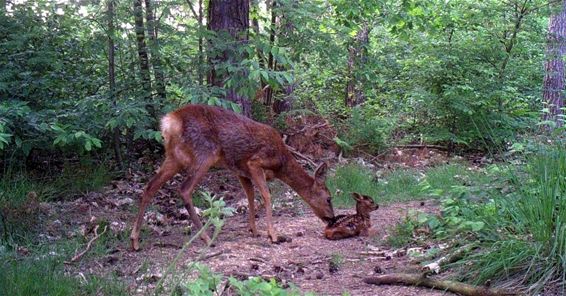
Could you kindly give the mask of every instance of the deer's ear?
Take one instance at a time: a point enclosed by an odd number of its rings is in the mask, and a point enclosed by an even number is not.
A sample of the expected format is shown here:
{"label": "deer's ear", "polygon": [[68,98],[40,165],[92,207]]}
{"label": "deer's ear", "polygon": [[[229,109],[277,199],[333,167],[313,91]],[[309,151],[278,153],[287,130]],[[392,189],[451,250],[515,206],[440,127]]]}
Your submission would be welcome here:
{"label": "deer's ear", "polygon": [[354,192],[352,192],[352,197],[357,201],[362,201],[364,197],[358,193]]}
{"label": "deer's ear", "polygon": [[327,168],[327,164],[323,162],[321,165],[319,165],[315,171],[314,175],[316,180],[319,181],[324,181],[324,177],[326,174]]}

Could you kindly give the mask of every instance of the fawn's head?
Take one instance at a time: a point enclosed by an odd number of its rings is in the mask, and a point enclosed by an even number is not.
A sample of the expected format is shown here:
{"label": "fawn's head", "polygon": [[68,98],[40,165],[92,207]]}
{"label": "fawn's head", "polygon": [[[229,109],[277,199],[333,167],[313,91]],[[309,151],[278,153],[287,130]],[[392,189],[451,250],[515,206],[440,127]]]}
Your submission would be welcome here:
{"label": "fawn's head", "polygon": [[312,185],[309,189],[310,193],[305,197],[305,201],[310,205],[316,215],[323,221],[328,223],[334,219],[334,213],[331,201],[331,197],[330,193],[325,184],[325,177],[327,166],[324,162],[315,170],[314,181]]}
{"label": "fawn's head", "polygon": [[364,215],[368,215],[373,211],[378,209],[379,205],[378,204],[374,202],[373,198],[369,196],[359,194],[354,192],[353,194],[352,192],[352,196],[356,201],[356,210],[358,214]]}

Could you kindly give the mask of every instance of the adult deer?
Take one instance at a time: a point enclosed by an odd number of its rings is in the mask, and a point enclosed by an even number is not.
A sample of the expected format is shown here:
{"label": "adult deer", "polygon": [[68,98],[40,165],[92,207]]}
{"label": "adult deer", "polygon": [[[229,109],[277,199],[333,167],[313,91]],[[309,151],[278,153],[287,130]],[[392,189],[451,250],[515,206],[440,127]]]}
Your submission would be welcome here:
{"label": "adult deer", "polygon": [[[248,223],[250,232],[255,236],[259,235],[255,224],[254,185],[258,188],[265,204],[268,236],[272,242],[278,242],[279,238],[272,224],[271,196],[266,181],[273,178],[278,178],[287,184],[303,198],[321,220],[328,222],[333,221],[334,215],[329,192],[324,183],[325,164],[320,165],[315,172],[314,177],[309,176],[286,147],[279,133],[270,126],[259,123],[230,111],[221,108],[202,105],[188,105],[164,116],[161,121],[161,128],[165,149],[165,159],[156,175],[149,181],[143,193],[138,213],[130,237],[133,250],[139,250],[139,235],[146,207],[155,193],[167,181],[180,171],[185,170],[190,174],[180,187],[180,193],[190,217],[197,230],[201,228],[202,224],[193,206],[192,193],[199,182],[212,166],[228,168],[237,175],[247,197],[249,205]],[[211,242],[209,236],[205,232],[200,237],[207,243]]]}

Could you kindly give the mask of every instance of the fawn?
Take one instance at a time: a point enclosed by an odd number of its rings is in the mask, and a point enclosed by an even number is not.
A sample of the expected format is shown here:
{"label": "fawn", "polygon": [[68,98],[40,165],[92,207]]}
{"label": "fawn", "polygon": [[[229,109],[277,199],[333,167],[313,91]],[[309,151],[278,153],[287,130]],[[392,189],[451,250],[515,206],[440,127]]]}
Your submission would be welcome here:
{"label": "fawn", "polygon": [[355,236],[359,235],[366,236],[368,235],[368,231],[371,227],[370,213],[379,208],[379,205],[375,203],[371,197],[356,193],[352,193],[353,198],[356,200],[356,214],[350,215],[338,215],[325,229],[324,234],[327,239],[336,240]]}
{"label": "fawn", "polygon": [[[287,184],[303,198],[321,220],[328,223],[333,220],[334,216],[330,194],[324,182],[326,167],[324,163],[317,168],[313,177],[307,174],[287,148],[280,134],[273,128],[222,108],[202,105],[188,105],[164,116],[161,121],[161,128],[165,149],[165,159],[157,173],[148,183],[143,193],[138,213],[130,236],[132,249],[139,250],[139,234],[145,210],[152,197],[162,185],[179,172],[186,171],[190,174],[180,186],[180,192],[186,208],[196,229],[200,229],[202,224],[193,206],[192,193],[199,182],[211,167],[222,167],[227,168],[237,175],[247,197],[249,205],[248,221],[250,233],[258,237],[255,221],[254,190],[253,185],[257,186],[263,199],[266,211],[267,232],[271,242],[279,242],[280,238],[276,234],[272,224],[271,196],[266,181],[273,178],[278,178]],[[211,238],[204,232],[200,237],[208,244]]]}

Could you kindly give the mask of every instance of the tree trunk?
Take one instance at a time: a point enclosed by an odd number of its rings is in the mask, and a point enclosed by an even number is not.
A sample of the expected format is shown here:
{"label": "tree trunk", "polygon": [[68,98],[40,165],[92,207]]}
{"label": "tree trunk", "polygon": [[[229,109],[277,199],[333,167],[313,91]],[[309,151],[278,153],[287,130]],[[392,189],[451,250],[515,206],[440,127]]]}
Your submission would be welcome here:
{"label": "tree trunk", "polygon": [[544,78],[543,93],[543,100],[548,112],[543,113],[543,119],[555,122],[557,127],[561,127],[564,123],[563,111],[564,103],[565,80],[564,65],[564,56],[566,53],[566,1],[563,1],[561,10],[550,17],[547,41],[547,60],[545,63],[545,68],[546,74]]}
{"label": "tree trunk", "polygon": [[[215,50],[215,44],[210,44],[211,51],[208,58],[211,65],[211,69],[209,73],[208,80],[209,84],[215,86],[224,87],[225,74],[218,74],[214,66],[220,65],[233,64],[238,64],[245,56],[237,51],[240,44],[247,42],[248,38],[249,20],[249,0],[210,0],[208,8],[208,29],[216,32],[218,37],[227,38],[223,42],[233,43],[227,49]],[[241,107],[243,116],[251,117],[251,101],[237,93],[236,89],[226,89],[226,99],[238,103]]]}
{"label": "tree trunk", "polygon": [[366,49],[369,42],[369,33],[370,31],[368,23],[364,23],[357,33],[353,45],[349,48],[348,71],[347,69],[348,77],[348,81],[346,86],[345,101],[346,106],[352,107],[360,104],[366,99],[363,92],[358,85],[359,83],[355,72],[365,64],[366,60]]}
{"label": "tree trunk", "polygon": [[[272,0],[270,7],[271,12],[270,31],[269,41],[271,47],[275,46],[276,29],[277,23],[276,21],[277,19],[275,8],[277,5],[276,0]],[[274,88],[270,87],[266,89],[264,97],[264,104],[270,106],[268,105],[272,105],[273,97],[273,89]],[[268,57],[268,70],[275,71],[276,63],[273,55],[270,50]]]}
{"label": "tree trunk", "polygon": [[[112,103],[113,107],[116,107],[116,99],[115,66],[115,59],[114,36],[115,32],[114,21],[114,0],[108,0],[107,4],[108,32],[108,68],[109,90],[110,95],[109,98]],[[115,155],[115,160],[118,165],[120,169],[123,169],[123,163],[121,155],[121,151],[120,147],[121,145],[119,128],[115,127],[112,132],[113,132],[114,151]]]}
{"label": "tree trunk", "polygon": [[[252,14],[253,16],[251,20],[251,25],[253,29],[254,33],[256,39],[259,39],[261,34],[259,24],[259,15],[260,11],[259,4],[259,0],[252,0],[251,3]],[[261,77],[260,78],[260,90],[257,91],[263,94],[259,98],[256,94],[256,99],[262,100],[260,101],[265,104],[264,97],[265,99],[265,92],[268,91],[266,87],[268,82]],[[265,57],[262,51],[258,48],[256,52],[260,69],[266,69]]]}
{"label": "tree trunk", "polygon": [[150,41],[150,46],[151,60],[154,73],[155,81],[155,86],[158,99],[157,103],[159,107],[165,101],[166,97],[165,80],[159,50],[158,38],[157,33],[157,25],[155,21],[155,14],[152,2],[152,0],[145,0],[146,12],[147,28],[148,34]]}
{"label": "tree trunk", "polygon": [[146,102],[146,108],[150,115],[155,119],[157,118],[157,114],[155,108],[151,99],[151,81],[149,67],[148,53],[146,44],[145,39],[145,34],[142,3],[141,0],[134,0],[134,7],[135,29],[139,62],[140,72],[143,94],[143,98]]}

